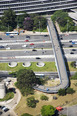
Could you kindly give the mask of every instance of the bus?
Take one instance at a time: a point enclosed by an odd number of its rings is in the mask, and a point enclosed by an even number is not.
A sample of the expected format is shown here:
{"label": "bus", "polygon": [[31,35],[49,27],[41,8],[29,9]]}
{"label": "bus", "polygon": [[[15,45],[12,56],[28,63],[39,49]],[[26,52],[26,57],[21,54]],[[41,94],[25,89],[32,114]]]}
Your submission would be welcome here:
{"label": "bus", "polygon": [[15,31],[13,32],[7,32],[5,33],[8,37],[9,36],[19,35],[19,32]]}

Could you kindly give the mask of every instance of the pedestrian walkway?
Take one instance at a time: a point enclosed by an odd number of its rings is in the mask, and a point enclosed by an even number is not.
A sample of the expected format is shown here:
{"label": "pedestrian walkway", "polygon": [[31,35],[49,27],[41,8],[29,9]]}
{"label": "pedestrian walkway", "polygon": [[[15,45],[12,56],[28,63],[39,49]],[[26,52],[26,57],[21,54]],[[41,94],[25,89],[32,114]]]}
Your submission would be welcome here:
{"label": "pedestrian walkway", "polygon": [[58,91],[60,88],[65,89],[69,86],[69,81],[66,69],[64,60],[60,46],[56,32],[55,28],[54,27],[53,23],[49,17],[47,21],[48,21],[48,27],[50,38],[52,42],[52,46],[54,51],[55,57],[55,61],[57,68],[58,73],[60,80],[60,84],[57,86],[53,87],[49,87],[43,86],[44,85],[34,87],[34,89],[44,92],[49,93],[54,93],[58,92]]}

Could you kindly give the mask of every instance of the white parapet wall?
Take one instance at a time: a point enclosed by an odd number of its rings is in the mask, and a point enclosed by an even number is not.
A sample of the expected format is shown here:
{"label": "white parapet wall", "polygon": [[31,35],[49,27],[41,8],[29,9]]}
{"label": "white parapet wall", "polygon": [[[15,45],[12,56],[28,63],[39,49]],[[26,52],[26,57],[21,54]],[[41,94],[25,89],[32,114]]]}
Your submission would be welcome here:
{"label": "white parapet wall", "polygon": [[0,82],[0,99],[4,98],[5,94],[6,94],[5,89],[5,83],[4,82]]}

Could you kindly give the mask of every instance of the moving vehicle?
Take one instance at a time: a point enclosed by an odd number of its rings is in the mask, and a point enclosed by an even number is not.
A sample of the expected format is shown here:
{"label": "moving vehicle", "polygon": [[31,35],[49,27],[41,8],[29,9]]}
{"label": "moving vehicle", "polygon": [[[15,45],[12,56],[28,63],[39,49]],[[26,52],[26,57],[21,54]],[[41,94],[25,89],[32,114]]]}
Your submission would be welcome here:
{"label": "moving vehicle", "polygon": [[19,35],[19,32],[15,31],[11,32],[7,32],[5,33],[8,37],[9,36]]}

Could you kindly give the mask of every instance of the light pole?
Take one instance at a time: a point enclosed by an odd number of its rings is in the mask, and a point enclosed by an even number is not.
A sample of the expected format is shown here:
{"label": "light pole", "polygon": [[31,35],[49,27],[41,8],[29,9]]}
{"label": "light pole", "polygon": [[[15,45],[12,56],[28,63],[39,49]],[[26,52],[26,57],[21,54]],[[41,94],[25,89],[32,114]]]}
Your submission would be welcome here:
{"label": "light pole", "polygon": [[67,33],[69,30],[69,24],[68,26],[69,20],[67,20]]}
{"label": "light pole", "polygon": [[39,22],[39,34],[40,32],[40,20]]}
{"label": "light pole", "polygon": [[9,31],[9,23],[8,25],[8,33]]}

